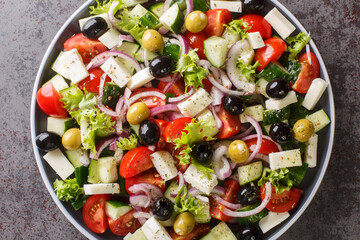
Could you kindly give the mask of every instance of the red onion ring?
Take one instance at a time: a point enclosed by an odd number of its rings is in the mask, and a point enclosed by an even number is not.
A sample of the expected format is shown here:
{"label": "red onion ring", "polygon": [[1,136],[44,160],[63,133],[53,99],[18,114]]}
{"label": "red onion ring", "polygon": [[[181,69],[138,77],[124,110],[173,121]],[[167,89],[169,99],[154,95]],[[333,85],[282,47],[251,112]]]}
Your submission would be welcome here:
{"label": "red onion ring", "polygon": [[243,164],[244,165],[245,165],[252,161],[254,158],[259,152],[261,146],[263,135],[261,127],[257,121],[253,118],[247,115],[246,114],[246,119],[253,125],[257,133],[257,142],[256,147],[249,157],[248,158]]}
{"label": "red onion ring", "polygon": [[101,77],[100,79],[99,88],[99,98],[102,98],[104,89],[105,82],[107,75],[105,72]]}
{"label": "red onion ring", "polygon": [[160,188],[151,184],[143,183],[139,183],[141,184],[136,184],[132,186],[128,189],[129,191],[130,192],[134,194],[139,194],[144,193],[149,196],[151,196],[152,199],[155,200],[158,198],[163,197],[163,194]]}
{"label": "red onion ring", "polygon": [[241,139],[247,137],[254,129],[254,127],[252,126],[248,128],[248,129],[241,133],[232,137],[229,138],[231,139]]}
{"label": "red onion ring", "polygon": [[136,71],[140,71],[142,68],[140,64],[136,61],[136,59],[129,55],[123,52],[119,51],[114,51],[110,50],[110,51],[103,52],[94,57],[91,61],[87,66],[87,70],[91,69],[92,68],[99,67],[111,57],[118,57],[122,58],[127,61],[134,67]]}
{"label": "red onion ring", "polygon": [[180,96],[176,97],[169,98],[168,101],[170,103],[176,103],[186,99],[193,95],[194,93],[195,92],[193,88],[190,88],[192,89],[188,92]]}
{"label": "red onion ring", "polygon": [[177,37],[180,43],[181,53],[181,57],[179,58],[181,58],[183,54],[188,54],[189,50],[189,45],[187,41],[183,35],[179,34],[178,37]]}
{"label": "red onion ring", "polygon": [[220,186],[215,186],[211,192],[211,194],[215,194],[221,197],[225,195],[226,192],[224,188]]}
{"label": "red onion ring", "polygon": [[171,81],[164,87],[163,92],[166,93],[178,79],[180,77],[180,73],[178,72],[172,75],[172,81]]}
{"label": "red onion ring", "polygon": [[226,87],[227,89],[231,89],[232,85],[232,83],[226,73],[223,69],[219,69],[220,75],[220,77],[222,81],[222,85]]}
{"label": "red onion ring", "polygon": [[130,35],[119,35],[119,39],[122,41],[135,42],[135,39]]}
{"label": "red onion ring", "polygon": [[213,99],[212,106],[217,106],[222,104],[222,98],[224,97],[224,93],[217,89],[218,88],[212,87],[211,90],[210,94],[212,99]]}
{"label": "red onion ring", "polygon": [[124,154],[123,152],[124,151],[119,148],[116,148],[115,152],[114,157],[115,162],[121,162],[122,159]]}
{"label": "red onion ring", "polygon": [[172,80],[172,79],[171,75],[168,75],[168,76],[161,78],[157,78],[157,80],[164,82],[171,82]]}
{"label": "red onion ring", "polygon": [[164,27],[159,27],[161,28],[157,31],[162,35],[165,35],[169,30]]}
{"label": "red onion ring", "polygon": [[146,97],[150,97],[152,96],[160,98],[164,100],[166,99],[166,95],[160,92],[154,91],[149,91],[145,92],[141,92],[131,97],[127,102],[128,106],[130,106],[139,99]]}
{"label": "red onion ring", "polygon": [[215,87],[224,93],[228,94],[229,95],[241,96],[254,94],[256,93],[242,92],[238,91],[230,90],[218,83],[212,76],[208,74],[208,79],[214,86]]}
{"label": "red onion ring", "polygon": [[185,18],[193,11],[193,0],[186,0],[186,6],[187,6]]}
{"label": "red onion ring", "polygon": [[121,133],[123,129],[123,124],[122,120],[118,119],[115,126],[115,130],[117,134],[121,134]]}
{"label": "red onion ring", "polygon": [[[263,139],[266,139],[274,143],[277,147],[279,151],[280,152],[284,150],[282,148],[281,145],[274,141],[273,141],[271,137],[264,135],[263,134]],[[253,135],[249,135],[241,139],[244,141],[246,141],[257,137],[257,134],[251,134]]]}
{"label": "red onion ring", "polygon": [[170,111],[179,112],[179,110],[177,106],[178,105],[172,104],[168,104],[166,105],[155,107],[151,109],[150,110],[150,117],[153,117],[160,113],[166,112]]}
{"label": "red onion ring", "polygon": [[240,212],[232,211],[226,208],[223,208],[222,213],[230,217],[246,217],[254,215],[262,211],[266,206],[269,202],[271,198],[272,193],[272,189],[271,184],[272,183],[269,182],[265,183],[266,193],[264,199],[260,205],[256,208],[252,210],[248,211]]}
{"label": "red onion ring", "polygon": [[98,159],[102,151],[107,147],[115,140],[117,139],[117,136],[109,136],[109,137],[102,139],[96,146],[96,154],[90,154],[90,157],[94,159]]}
{"label": "red onion ring", "polygon": [[102,100],[99,95],[97,98],[96,96],[97,104],[98,108],[104,113],[107,115],[111,116],[112,117],[118,117],[118,114],[115,112],[106,107],[102,104]]}
{"label": "red onion ring", "polygon": [[[216,175],[218,179],[223,180],[232,175],[232,170],[229,161],[224,157],[222,156],[226,155],[228,150],[226,146],[223,145],[223,146],[218,147],[214,152],[213,156],[213,160],[212,163],[216,166],[214,170]],[[221,161],[223,162],[223,166],[221,168],[220,166]]]}
{"label": "red onion ring", "polygon": [[123,96],[121,97],[120,97],[117,103],[115,108],[115,112],[119,115],[121,114],[121,109],[123,108],[124,104],[125,101]]}
{"label": "red onion ring", "polygon": [[217,195],[214,194],[209,196],[213,197],[213,198],[220,204],[224,206],[232,209],[237,210],[241,208],[241,205],[239,204],[234,204],[226,201]]}
{"label": "red onion ring", "polygon": [[116,149],[116,139],[112,141],[109,146],[109,150],[111,151],[115,151]]}
{"label": "red onion ring", "polygon": [[219,117],[214,106],[211,106],[212,113],[213,115],[218,129],[221,129],[223,127],[223,123]]}
{"label": "red onion ring", "polygon": [[129,197],[129,201],[132,206],[137,207],[141,207],[146,208],[151,205],[152,201],[150,197],[151,196],[143,195],[145,194],[141,194],[137,195],[130,195]]}
{"label": "red onion ring", "polygon": [[306,48],[307,58],[310,65],[311,65],[311,53],[309,44],[306,44]]}
{"label": "red onion ring", "polygon": [[179,182],[179,186],[177,190],[177,192],[181,192],[180,191],[185,184],[185,181],[183,173],[180,171],[178,172]]}
{"label": "red onion ring", "polygon": [[209,202],[209,198],[205,196],[199,195],[198,195],[194,197],[201,201],[208,203]]}
{"label": "red onion ring", "polygon": [[122,20],[120,20],[116,18],[115,19],[114,12],[115,8],[119,5],[119,2],[117,1],[113,1],[111,5],[110,6],[108,13],[108,17],[110,22],[113,26],[119,30],[123,30],[117,25],[122,22],[120,21]]}
{"label": "red onion ring", "polygon": [[169,120],[172,121],[176,119],[184,117],[180,112],[169,112],[168,117],[169,115]]}
{"label": "red onion ring", "polygon": [[265,162],[269,163],[269,159],[268,155],[264,154],[262,154],[258,153],[255,157],[254,159],[259,159],[264,161]]}

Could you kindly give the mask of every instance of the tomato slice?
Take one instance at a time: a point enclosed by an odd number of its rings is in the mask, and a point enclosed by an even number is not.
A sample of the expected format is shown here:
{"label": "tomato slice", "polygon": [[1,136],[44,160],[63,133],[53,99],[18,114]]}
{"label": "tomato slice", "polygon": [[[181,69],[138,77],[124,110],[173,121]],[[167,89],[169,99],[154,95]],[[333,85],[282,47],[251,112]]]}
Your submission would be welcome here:
{"label": "tomato slice", "polygon": [[[99,93],[99,88],[101,77],[104,73],[104,71],[100,68],[91,68],[93,69],[89,69],[89,76],[83,80],[78,83],[77,82],[77,86],[81,89],[84,89],[89,92]],[[111,82],[111,81],[110,77],[107,76],[105,80],[105,84],[107,82]]]}
{"label": "tomato slice", "polygon": [[241,129],[241,124],[239,116],[235,115],[231,115],[227,112],[225,110],[222,105],[218,114],[218,115],[223,124],[223,126],[220,130],[220,131],[216,136],[216,138],[221,139],[226,139],[238,133]]}
{"label": "tomato slice", "polygon": [[[148,96],[150,97],[146,97],[138,99],[136,102],[143,102],[146,104],[149,109],[160,106],[165,105],[166,105],[166,99],[162,99],[158,97],[154,96]],[[139,93],[150,91],[154,91],[158,92],[163,93],[161,90],[154,88],[141,88],[137,90],[131,95],[131,97]]]}
{"label": "tomato slice", "polygon": [[213,84],[207,79],[203,79],[202,81],[204,88],[210,95],[211,92],[211,88],[212,90]]}
{"label": "tomato slice", "polygon": [[191,233],[182,236],[175,233],[175,232],[173,228],[170,229],[169,232],[170,235],[173,240],[188,240],[199,239],[206,235],[210,230],[210,226],[209,226],[205,224],[199,224],[195,226]]}
{"label": "tomato slice", "polygon": [[164,134],[166,126],[170,123],[169,122],[164,120],[158,119],[152,119],[152,121],[156,123],[160,130],[160,136],[159,140],[156,145],[156,149],[159,150],[165,150],[166,148],[167,143],[165,137],[164,139]]}
{"label": "tomato slice", "polygon": [[114,220],[109,217],[108,218],[108,223],[111,231],[116,235],[121,236],[125,236],[129,233],[133,233],[139,228],[142,226],[138,220],[132,214],[136,211],[134,210],[133,210]]}
{"label": "tomato slice", "polygon": [[217,36],[221,36],[225,28],[224,24],[227,24],[232,21],[232,15],[230,11],[226,9],[211,9],[205,13],[207,16],[207,25],[204,30],[206,37]]}
{"label": "tomato slice", "polygon": [[189,117],[185,117],[183,118],[179,118],[172,121],[166,126],[164,133],[164,138],[165,138],[167,142],[169,142],[173,141],[173,140],[181,137],[182,136],[182,132],[185,132],[184,129],[192,120],[193,119]]}
{"label": "tomato slice", "polygon": [[130,187],[136,184],[142,183],[146,183],[154,185],[160,188],[164,193],[165,189],[165,181],[164,181],[156,170],[155,168],[154,168],[129,178],[126,178],[125,181],[125,187],[128,194],[131,194],[128,190]]}
{"label": "tomato slice", "polygon": [[120,164],[119,172],[122,177],[127,178],[134,176],[147,170],[154,167],[154,166],[150,158],[150,155],[154,152],[152,151],[146,147],[138,147],[133,149],[132,149],[125,154]]}
{"label": "tomato slice", "polygon": [[197,48],[198,49],[197,53],[200,59],[206,59],[206,57],[204,53],[204,42],[206,39],[204,32],[192,33],[188,31],[186,31],[185,34],[184,34],[189,44],[193,49]]}
{"label": "tomato slice", "polygon": [[[269,210],[273,212],[281,213],[282,212],[286,212],[294,208],[297,204],[299,200],[302,193],[302,190],[292,187],[289,191],[285,191],[281,194],[277,194],[275,189],[272,186],[272,195],[269,203],[267,204],[266,208]],[[260,190],[261,196],[262,201],[265,197],[266,190],[264,186],[261,186]]]}
{"label": "tomato slice", "polygon": [[83,218],[85,223],[93,232],[98,233],[104,233],[108,227],[108,224],[105,212],[105,206],[106,200],[110,200],[110,196],[108,195],[102,194],[100,195],[96,195],[92,196],[86,201],[84,206],[83,209]]}
{"label": "tomato slice", "polygon": [[269,38],[264,41],[265,45],[265,47],[258,49],[257,50],[255,54],[255,61],[257,61],[262,65],[257,67],[257,71],[261,71],[271,62],[277,61],[285,51],[287,47],[285,42],[282,39],[278,38]]}
{"label": "tomato slice", "polygon": [[314,53],[310,53],[310,55],[311,65],[309,62],[308,57],[306,52],[299,57],[299,61],[302,65],[301,71],[298,77],[298,78],[292,87],[296,92],[303,93],[307,93],[308,90],[311,84],[314,79],[319,77],[319,63],[317,58]]}
{"label": "tomato slice", "polygon": [[[171,86],[167,92],[167,93],[171,93],[175,95],[176,97],[184,94],[184,91],[185,87],[183,79],[180,78]],[[162,91],[164,91],[165,86],[169,83],[160,81],[158,85],[158,89]]]}
{"label": "tomato slice", "polygon": [[[276,152],[279,152],[279,150],[276,144],[273,142],[267,139],[264,139],[263,137],[261,145],[259,152],[259,153],[264,154],[268,154]],[[257,137],[253,138],[249,140],[246,140],[245,143],[246,143],[248,147],[250,152],[253,152],[253,148],[254,150],[257,144]]]}
{"label": "tomato slice", "polygon": [[64,47],[66,51],[68,51],[75,48],[77,49],[82,58],[84,63],[88,63],[97,55],[103,52],[107,51],[107,50],[106,46],[99,41],[86,38],[82,33],[79,33],[70,38],[64,43]]}
{"label": "tomato slice", "polygon": [[271,37],[272,33],[272,28],[270,24],[265,20],[263,16],[255,14],[248,14],[243,16],[239,19],[241,19],[245,22],[243,23],[247,23],[249,27],[252,27],[246,32],[260,32],[260,34],[263,39],[267,39]]}
{"label": "tomato slice", "polygon": [[63,108],[63,103],[60,101],[61,97],[59,93],[57,92],[52,83],[47,83],[38,90],[37,95],[37,102],[42,111],[49,115],[53,117],[64,118],[68,116],[68,114],[67,110]]}
{"label": "tomato slice", "polygon": [[[237,202],[236,194],[240,191],[240,186],[238,182],[234,180],[230,179],[231,180],[226,180],[224,184],[225,191],[226,191],[224,196],[223,197],[224,200],[228,202],[235,203]],[[222,213],[222,211],[224,207],[223,205],[218,203],[215,199],[210,196],[209,198],[210,202],[210,214],[212,217],[217,219],[221,221],[228,221],[232,219],[232,217],[230,217]]]}

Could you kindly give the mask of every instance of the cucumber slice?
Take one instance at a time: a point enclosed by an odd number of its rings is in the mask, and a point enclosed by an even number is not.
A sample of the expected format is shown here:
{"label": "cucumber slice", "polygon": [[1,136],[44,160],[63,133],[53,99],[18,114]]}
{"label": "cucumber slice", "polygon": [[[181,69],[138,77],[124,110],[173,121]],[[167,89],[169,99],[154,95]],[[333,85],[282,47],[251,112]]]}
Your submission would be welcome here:
{"label": "cucumber slice", "polygon": [[107,200],[106,203],[105,207],[106,215],[112,219],[115,220],[124,215],[133,209],[132,207],[127,204],[113,200]]}
{"label": "cucumber slice", "polygon": [[136,135],[137,137],[141,137],[139,135],[139,131],[140,125],[138,124],[136,125],[130,124],[130,126]]}
{"label": "cucumber slice", "polygon": [[90,161],[88,156],[88,152],[85,150],[78,148],[80,149],[73,150],[69,150],[65,151],[66,154],[69,160],[75,168],[78,167],[82,166],[84,165],[80,162],[87,163]]}
{"label": "cucumber slice", "polygon": [[139,62],[143,63],[145,59],[145,56],[144,51],[147,51],[146,56],[147,56],[147,60],[150,61],[159,56],[157,53],[151,52],[143,48],[140,48],[136,54],[135,54],[134,58]]}
{"label": "cucumber slice", "polygon": [[156,16],[141,5],[139,4],[138,4],[132,9],[131,14],[136,17],[139,18],[140,23],[144,26],[150,29],[152,29],[159,25],[159,21]]}
{"label": "cucumber slice", "polygon": [[88,182],[91,183],[95,184],[100,182],[100,178],[98,168],[99,168],[99,164],[98,160],[92,159],[91,160],[89,167],[89,171]]}
{"label": "cucumber slice", "polygon": [[263,78],[269,82],[274,79],[277,78],[279,78],[289,81],[293,80],[293,77],[280,63],[276,62],[270,62],[259,74],[259,76]]}
{"label": "cucumber slice", "polygon": [[261,161],[257,161],[244,166],[240,166],[238,169],[239,179],[239,183],[240,185],[244,185],[248,183],[256,180],[261,177],[263,168],[263,165]]}
{"label": "cucumber slice", "polygon": [[204,41],[204,51],[207,58],[212,65],[218,68],[219,68],[225,64],[227,54],[228,50],[228,46],[227,41],[223,38],[215,36],[212,36]]}
{"label": "cucumber slice", "polygon": [[102,103],[107,106],[109,107],[113,110],[115,110],[116,105],[119,99],[122,95],[124,92],[125,88],[121,88],[116,84],[110,83],[106,83],[104,89],[102,99]]}
{"label": "cucumber slice", "polygon": [[229,48],[234,44],[241,39],[240,34],[238,33],[236,33],[226,28],[222,36],[226,41],[227,43],[228,48]]}
{"label": "cucumber slice", "polygon": [[[254,215],[248,217],[238,218],[237,219],[239,225],[244,225],[257,222],[268,215],[268,210],[265,208],[260,212]],[[253,204],[255,205],[250,205],[243,208],[237,211],[241,212],[248,211],[254,209],[260,205],[258,204]]]}
{"label": "cucumber slice", "polygon": [[210,222],[211,218],[210,213],[210,206],[209,202],[205,202],[197,199],[195,201],[197,202],[202,209],[194,216],[196,224],[197,223],[206,223]]}
{"label": "cucumber slice", "polygon": [[60,118],[48,117],[47,120],[47,131],[56,133],[60,136],[62,137],[65,132],[69,129],[75,127],[76,123],[76,122],[74,119],[70,118]]}
{"label": "cucumber slice", "polygon": [[164,194],[164,196],[170,200],[174,203],[175,203],[175,197],[173,197],[170,195],[175,194],[179,193],[178,192],[178,189],[179,185],[175,182],[172,181],[165,191]]}
{"label": "cucumber slice", "polygon": [[201,114],[196,117],[199,121],[202,121],[208,123],[212,130],[211,131],[209,134],[212,138],[213,137],[219,132],[219,128],[218,130],[217,125],[214,117],[211,111],[207,109],[206,110],[201,113]]}
{"label": "cucumber slice", "polygon": [[137,51],[139,50],[140,46],[140,45],[135,43],[129,42],[123,42],[117,49],[117,51],[120,51],[126,53],[131,56],[134,56]]}
{"label": "cucumber slice", "polygon": [[254,118],[254,119],[258,121],[258,122],[263,121],[263,117],[264,107],[261,105],[254,105],[256,106],[251,106],[246,108],[244,112],[241,114],[240,115],[240,119],[241,123],[247,123],[248,121],[246,117],[246,115],[247,115]]}
{"label": "cucumber slice", "polygon": [[75,175],[77,183],[81,188],[84,184],[88,183],[87,182],[88,174],[88,167],[82,166],[80,166],[75,168]]}
{"label": "cucumber slice", "polygon": [[103,183],[112,183],[117,181],[118,179],[118,171],[116,165],[116,163],[113,157],[105,157],[103,158],[99,158],[98,160],[99,164],[99,168],[98,168],[100,180]]}
{"label": "cucumber slice", "polygon": [[165,28],[176,34],[179,34],[184,23],[184,15],[177,4],[173,4],[167,11],[163,13],[163,14],[160,18],[160,23],[164,25]]}
{"label": "cucumber slice", "polygon": [[152,13],[154,13],[159,19],[163,13],[163,10],[164,2],[159,2],[155,4],[150,6],[149,9]]}
{"label": "cucumber slice", "polygon": [[286,120],[287,119],[290,117],[290,106],[287,106],[279,110],[265,110],[263,113],[263,123],[264,125],[268,125]]}
{"label": "cucumber slice", "polygon": [[237,240],[236,236],[235,236],[231,230],[225,222],[220,222],[219,224],[212,229],[211,230],[205,237],[201,238],[201,240],[220,240],[218,239],[225,240]]}
{"label": "cucumber slice", "polygon": [[180,56],[180,46],[176,44],[173,44],[169,42],[166,42],[163,49],[163,55],[165,55],[169,56],[174,60],[176,61],[179,60]]}
{"label": "cucumber slice", "polygon": [[323,109],[320,110],[310,115],[306,116],[306,119],[310,120],[313,124],[314,126],[314,131],[315,133],[319,131],[325,127],[331,122],[328,116]]}

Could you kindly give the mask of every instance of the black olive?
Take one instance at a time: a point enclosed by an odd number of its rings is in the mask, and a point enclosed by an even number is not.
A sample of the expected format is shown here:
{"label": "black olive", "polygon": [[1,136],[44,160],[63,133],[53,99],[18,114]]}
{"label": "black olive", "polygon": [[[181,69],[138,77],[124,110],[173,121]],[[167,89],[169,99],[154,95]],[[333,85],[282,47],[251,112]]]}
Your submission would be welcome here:
{"label": "black olive", "polygon": [[237,235],[237,240],[259,240],[263,239],[261,230],[256,226],[254,225],[246,225],[244,226],[240,226]]}
{"label": "black olive", "polygon": [[169,219],[172,215],[174,211],[174,207],[173,204],[168,198],[163,197],[158,199],[153,203],[152,207],[152,211],[154,215],[155,218],[160,221],[165,221]]}
{"label": "black olive", "polygon": [[288,82],[282,79],[277,78],[268,83],[266,87],[266,92],[267,94],[270,98],[281,99],[285,97],[287,97],[286,96],[290,90],[290,88]]}
{"label": "black olive", "polygon": [[272,139],[277,142],[281,144],[286,143],[290,141],[292,137],[291,127],[288,124],[281,122],[277,123],[275,123],[271,125],[269,133]]}
{"label": "black olive", "polygon": [[151,75],[157,78],[160,78],[168,76],[168,75],[176,69],[176,66],[173,60],[170,56],[160,56],[155,58],[150,62],[149,66]]}
{"label": "black olive", "polygon": [[256,185],[252,185],[248,184],[241,187],[243,188],[238,192],[237,197],[238,202],[243,205],[249,205],[261,202],[260,193],[260,188]]}
{"label": "black olive", "polygon": [[107,31],[108,27],[107,23],[104,18],[100,17],[96,17],[90,19],[85,23],[83,27],[82,32],[84,35],[86,37],[90,39],[97,39]]}
{"label": "black olive", "polygon": [[46,131],[41,133],[36,137],[36,144],[39,149],[44,151],[47,152],[55,149],[60,147],[61,145],[61,138],[58,134],[51,132]]}
{"label": "black olive", "polygon": [[159,140],[160,135],[160,131],[159,128],[155,122],[147,120],[146,120],[140,123],[139,133],[139,136],[142,142],[148,145],[155,145]]}
{"label": "black olive", "polygon": [[256,13],[263,9],[264,9],[265,5],[265,0],[241,0],[243,4],[242,6],[244,14],[245,13]]}
{"label": "black olive", "polygon": [[190,155],[197,161],[200,163],[208,163],[212,159],[213,153],[212,148],[208,142],[201,142],[196,144],[192,147],[192,149]]}
{"label": "black olive", "polygon": [[244,112],[246,107],[244,102],[241,97],[235,96],[231,96],[231,95],[223,98],[223,106],[226,112],[227,112],[232,115],[238,115]]}

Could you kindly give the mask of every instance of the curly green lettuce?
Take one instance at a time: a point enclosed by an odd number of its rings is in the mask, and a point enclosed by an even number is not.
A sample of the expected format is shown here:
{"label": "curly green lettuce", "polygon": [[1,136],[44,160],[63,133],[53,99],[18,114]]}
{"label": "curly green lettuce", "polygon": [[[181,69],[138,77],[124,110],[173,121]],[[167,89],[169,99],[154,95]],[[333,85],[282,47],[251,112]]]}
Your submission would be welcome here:
{"label": "curly green lettuce", "polygon": [[252,27],[250,26],[241,19],[236,19],[238,20],[233,20],[227,25],[225,24],[224,26],[230,31],[234,33],[238,33],[240,36],[242,40],[246,39],[247,35],[248,35],[247,31]]}
{"label": "curly green lettuce", "polygon": [[256,76],[256,69],[258,66],[262,66],[261,65],[257,60],[253,65],[249,64],[246,64],[242,61],[244,60],[239,59],[237,63],[237,67],[240,69],[242,74],[248,79],[249,79]]}
{"label": "curly green lettuce", "polygon": [[53,182],[54,188],[54,190],[59,200],[67,202],[70,201],[76,201],[80,195],[84,194],[84,189],[78,185],[76,179],[74,178],[72,179],[67,179],[63,181],[61,180],[56,179],[54,183]]}
{"label": "curly green lettuce", "polygon": [[175,198],[175,200],[174,209],[176,213],[189,212],[193,214],[194,215],[198,215],[200,210],[203,208],[198,202],[195,197],[193,197],[191,193],[188,194],[186,186],[183,186]]}
{"label": "curly green lettuce", "polygon": [[203,68],[197,65],[196,63],[199,59],[198,55],[196,53],[197,49],[190,50],[188,54],[184,54],[183,53],[182,58],[180,58],[177,64],[177,68],[174,72],[178,72],[184,77],[185,87],[185,92],[187,92],[189,86],[192,86],[195,90],[199,87],[203,87],[203,85],[202,80],[206,78],[206,75],[207,71]]}
{"label": "curly green lettuce", "polygon": [[117,147],[124,151],[125,150],[130,150],[137,147],[138,139],[135,134],[132,134],[128,137],[130,138],[124,138],[120,137],[118,141],[116,143]]}
{"label": "curly green lettuce", "polygon": [[310,33],[306,34],[303,32],[302,32],[297,35],[293,37],[288,37],[287,40],[289,44],[287,51],[291,53],[290,54],[288,58],[289,61],[294,60],[295,60],[297,56],[302,50],[310,40]]}
{"label": "curly green lettuce", "polygon": [[275,171],[265,167],[261,178],[258,183],[259,187],[265,184],[266,182],[270,181],[272,185],[276,191],[276,193],[280,194],[291,189],[291,188],[294,184],[294,182],[290,177],[289,173],[289,169],[284,168],[279,170],[280,171]]}
{"label": "curly green lettuce", "polygon": [[[105,0],[102,1],[96,0],[96,6],[90,6],[90,14],[93,15],[97,15],[101,14],[106,13],[108,12],[111,5],[114,1],[114,0]],[[119,0],[115,0],[116,1],[120,2]]]}

